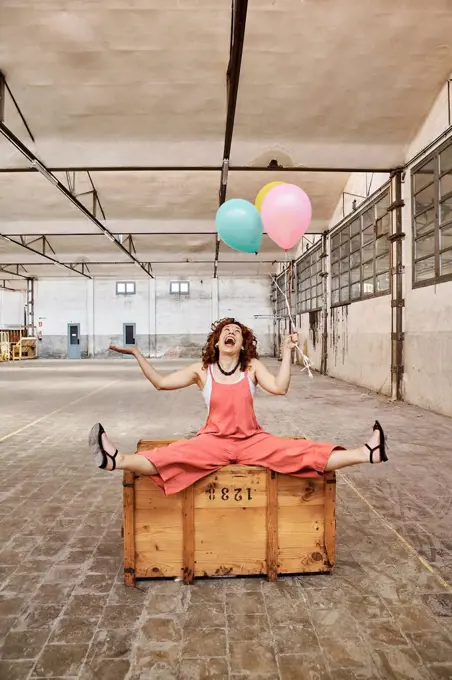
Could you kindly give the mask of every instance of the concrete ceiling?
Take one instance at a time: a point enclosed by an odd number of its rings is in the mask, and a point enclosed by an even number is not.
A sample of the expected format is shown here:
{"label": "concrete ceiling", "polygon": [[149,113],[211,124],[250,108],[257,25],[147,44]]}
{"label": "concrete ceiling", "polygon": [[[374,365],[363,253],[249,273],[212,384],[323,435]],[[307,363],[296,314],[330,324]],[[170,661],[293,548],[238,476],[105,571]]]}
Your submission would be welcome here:
{"label": "concrete ceiling", "polygon": [[[134,0],[126,3],[116,0],[1,0],[0,66],[36,141],[32,143],[10,97],[6,96],[5,123],[48,168],[117,168],[113,171],[91,171],[91,177],[108,220],[101,222],[130,249],[129,233],[139,262],[151,262],[153,275],[212,276],[216,242],[214,220],[218,202],[227,112],[226,72],[229,60],[231,29],[231,0],[165,0]],[[274,159],[287,168],[298,166],[338,169],[387,169],[405,162],[405,150],[427,113],[451,69],[452,12],[449,0],[398,0],[364,0],[249,0],[241,73],[230,162],[232,166],[265,167]],[[39,235],[46,235],[47,255],[64,263],[87,263],[92,276],[147,276],[118,246],[108,240],[57,188],[37,173],[0,173],[0,233],[16,239],[23,235],[22,247],[0,239],[0,264],[26,265],[25,276],[80,276],[23,247]],[[226,196],[253,199],[263,184],[276,178],[303,186],[314,206],[311,233],[325,230],[349,177],[349,172],[273,172],[230,170]],[[222,246],[219,252],[219,275],[259,275],[271,272],[272,262],[284,256],[265,236],[260,257],[241,255]],[[29,168],[29,163],[7,140],[0,136],[0,169]],[[75,190],[81,202],[92,211],[91,185],[86,171],[75,173]],[[122,170],[128,167],[178,167],[163,171]],[[67,186],[66,174],[56,170],[55,176]]]}

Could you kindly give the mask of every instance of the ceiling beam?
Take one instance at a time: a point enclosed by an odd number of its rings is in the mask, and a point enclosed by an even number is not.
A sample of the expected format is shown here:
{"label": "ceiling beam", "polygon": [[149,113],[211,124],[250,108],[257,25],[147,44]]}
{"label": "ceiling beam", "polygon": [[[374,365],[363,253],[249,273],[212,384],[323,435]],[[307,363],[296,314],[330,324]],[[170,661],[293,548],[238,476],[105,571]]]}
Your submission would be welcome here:
{"label": "ceiling beam", "polygon": [[[229,61],[226,75],[227,93],[227,108],[224,144],[219,194],[219,203],[220,207],[226,201],[228,174],[238,94],[247,16],[248,0],[231,0],[231,36]],[[213,276],[217,279],[220,244],[220,239],[217,234],[215,250],[214,269]]]}
{"label": "ceiling beam", "polygon": [[27,148],[13,132],[2,122],[0,122],[0,132],[33,166],[71,202],[76,207],[113,243],[137,266],[141,268],[149,277],[153,278],[152,273],[142,266],[142,265],[114,236],[97,218],[93,213],[88,210],[57,178],[46,167],[31,150]]}
{"label": "ceiling beam", "polygon": [[9,279],[5,279],[7,280],[1,280],[0,283],[0,290],[6,290],[14,292],[21,292],[21,290],[12,288],[6,285],[6,282],[10,282],[11,280]]}
{"label": "ceiling beam", "polygon": [[[13,263],[15,264],[0,264],[0,274],[5,273],[11,276],[16,276],[20,278],[25,279],[32,278],[28,275],[20,274],[19,271],[19,267],[23,268],[28,265],[24,264],[20,264]],[[16,267],[16,271],[10,271],[8,270],[12,267]]]}
{"label": "ceiling beam", "polygon": [[[222,172],[222,166],[85,166],[75,166],[53,167],[49,166],[47,169],[51,172],[88,172],[92,173],[101,172],[156,172],[160,173],[165,172]],[[310,173],[389,173],[394,169],[382,167],[377,168],[357,167],[333,167],[311,166],[286,166],[272,165],[271,163],[267,166],[239,166],[229,165],[229,172],[243,172]],[[0,168],[0,173],[6,173],[17,174],[38,172],[35,168],[25,167],[21,168]]]}
{"label": "ceiling beam", "polygon": [[49,262],[60,267],[74,271],[80,275],[90,279],[93,277],[81,271],[76,270],[67,263],[63,263],[57,259],[48,255],[44,252],[47,242],[45,238],[39,239],[36,241],[41,245],[42,251],[38,250],[25,243],[23,238],[19,238],[19,240],[14,239],[7,235],[0,234],[0,237],[8,242],[13,244],[46,259],[46,264]]}
{"label": "ceiling beam", "polygon": [[[88,261],[84,263],[64,263],[68,267],[81,267],[83,264],[85,267],[96,266],[116,266],[125,265],[130,266],[130,263],[126,261]],[[204,260],[180,259],[178,260],[160,260],[151,262],[153,265],[176,264],[182,265],[189,264],[209,264],[213,263],[213,259]],[[48,264],[44,262],[27,262],[23,263],[19,263],[0,265],[0,272],[2,267],[21,266],[34,267],[45,266]],[[227,264],[250,265],[251,260],[242,261],[244,260],[230,259],[232,260],[219,260],[220,264]],[[279,262],[283,263],[285,260],[272,258],[273,259],[257,259],[255,263],[275,264]],[[149,266],[151,263],[142,262],[144,266]]]}

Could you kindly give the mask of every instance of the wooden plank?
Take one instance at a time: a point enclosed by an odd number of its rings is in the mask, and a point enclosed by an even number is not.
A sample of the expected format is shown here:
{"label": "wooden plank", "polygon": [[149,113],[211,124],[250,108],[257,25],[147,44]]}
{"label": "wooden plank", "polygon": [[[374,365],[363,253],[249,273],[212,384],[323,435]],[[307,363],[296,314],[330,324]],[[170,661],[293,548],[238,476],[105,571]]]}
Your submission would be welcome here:
{"label": "wooden plank", "polygon": [[134,473],[126,470],[123,474],[123,529],[124,551],[124,582],[126,586],[134,586],[136,582],[135,561],[135,528],[134,505]]}
{"label": "wooden plank", "polygon": [[227,508],[203,508],[197,509],[195,515],[195,533],[196,537],[195,556],[195,576],[218,576],[231,575],[266,574],[266,519],[264,510],[259,507],[242,508],[238,507]]}
{"label": "wooden plank", "polygon": [[265,508],[267,504],[266,479],[266,471],[260,467],[247,467],[236,465],[231,465],[223,468],[196,483],[195,492],[195,509],[207,508],[211,509],[218,508],[238,508],[258,507]]}
{"label": "wooden plank", "polygon": [[279,475],[271,470],[267,470],[267,510],[266,514],[267,530],[267,549],[266,553],[267,575],[269,581],[276,581],[278,576],[278,560],[279,554],[278,531],[278,479]]}
{"label": "wooden plank", "polygon": [[154,440],[148,439],[144,439],[138,441],[137,451],[144,451],[151,450],[157,448],[161,448],[180,440],[176,439]]}
{"label": "wooden plank", "polygon": [[318,477],[300,478],[287,475],[280,475],[278,483],[278,504],[280,508],[284,506],[291,507],[313,505],[324,505],[325,500],[324,489],[324,477]]}
{"label": "wooden plank", "polygon": [[194,511],[194,487],[191,486],[183,491],[182,509],[183,541],[183,575],[184,583],[188,584],[193,581],[195,569],[195,534]]}
{"label": "wooden plank", "polygon": [[335,510],[336,504],[336,476],[334,472],[326,474],[324,478],[325,488],[325,546],[328,560],[331,569],[335,563],[335,556],[336,552],[335,548],[336,540],[336,514]]}

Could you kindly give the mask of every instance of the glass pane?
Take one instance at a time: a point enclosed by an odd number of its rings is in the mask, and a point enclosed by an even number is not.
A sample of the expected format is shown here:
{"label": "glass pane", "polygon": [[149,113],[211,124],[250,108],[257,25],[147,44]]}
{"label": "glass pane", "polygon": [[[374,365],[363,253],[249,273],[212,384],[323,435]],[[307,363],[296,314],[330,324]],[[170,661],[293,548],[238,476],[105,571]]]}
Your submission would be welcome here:
{"label": "glass pane", "polygon": [[135,344],[134,333],[134,326],[132,325],[126,325],[125,328],[125,344],[127,345],[131,345]]}
{"label": "glass pane", "polygon": [[349,268],[349,259],[348,257],[340,261],[340,271],[341,273],[348,272]]}
{"label": "glass pane", "polygon": [[452,169],[452,145],[449,145],[440,155],[440,172],[441,174],[450,169]]}
{"label": "glass pane", "polygon": [[377,224],[376,235],[378,236],[382,236],[383,234],[387,234],[389,233],[390,225],[390,216],[387,212],[382,218],[378,220]]}
{"label": "glass pane", "polygon": [[339,249],[338,249],[331,251],[331,261],[334,262],[339,260]]}
{"label": "glass pane", "polygon": [[450,227],[446,229],[442,229],[440,232],[440,250],[443,250],[447,248],[452,248],[452,227]]}
{"label": "glass pane", "polygon": [[360,282],[356,283],[351,286],[351,300],[360,298],[361,294],[361,286]]}
{"label": "glass pane", "polygon": [[352,222],[350,226],[351,235],[354,236],[360,233],[361,229],[361,220],[359,217],[358,219]]}
{"label": "glass pane", "polygon": [[414,210],[416,214],[424,210],[433,204],[435,196],[435,184],[433,183],[424,189],[419,193],[415,196],[414,203]]}
{"label": "glass pane", "polygon": [[374,206],[373,208],[373,206],[363,213],[362,218],[362,222],[363,230],[374,224],[375,220]]}
{"label": "glass pane", "polygon": [[339,301],[339,290],[333,290],[332,293],[331,298],[332,304],[337,304]]}
{"label": "glass pane", "polygon": [[426,256],[431,255],[435,253],[435,238],[434,234],[433,234],[415,242],[415,259],[419,259]]}
{"label": "glass pane", "polygon": [[375,247],[376,254],[377,256],[389,252],[389,242],[386,238],[382,237],[382,238],[376,240]]}
{"label": "glass pane", "polygon": [[349,301],[349,288],[348,286],[340,289],[340,298],[341,302],[345,302]]}
{"label": "glass pane", "polygon": [[434,177],[435,165],[436,159],[434,158],[425,165],[417,171],[413,178],[414,191],[417,192],[418,191],[427,184],[433,181]]}
{"label": "glass pane", "polygon": [[373,276],[374,266],[374,265],[373,261],[363,264],[362,271],[363,269],[363,279],[367,279]]}
{"label": "glass pane", "polygon": [[347,272],[340,276],[340,283],[341,287],[349,284],[349,273]]}
{"label": "glass pane", "polygon": [[342,245],[341,246],[340,251],[341,255],[341,259],[345,257],[348,257],[349,253],[349,249],[350,243],[349,241]]}
{"label": "glass pane", "polygon": [[377,259],[376,260],[376,273],[378,274],[389,271],[389,259],[385,254],[384,256]]}
{"label": "glass pane", "polygon": [[361,270],[359,266],[358,268],[352,269],[350,272],[350,279],[352,284],[353,284],[360,281],[361,277]]}
{"label": "glass pane", "polygon": [[452,173],[449,173],[440,179],[440,195],[441,197],[451,193],[452,191]]}
{"label": "glass pane", "polygon": [[116,290],[118,294],[123,294],[126,292],[126,288],[125,283],[119,282],[116,285]]}
{"label": "glass pane", "polygon": [[368,261],[373,259],[374,255],[374,244],[372,243],[368,245],[363,247],[362,252],[362,261]]}
{"label": "glass pane", "polygon": [[360,249],[361,245],[361,238],[360,233],[359,235],[352,238],[350,244],[350,248],[351,252],[353,252]]}
{"label": "glass pane", "polygon": [[440,205],[440,223],[443,224],[452,221],[452,196],[444,201]]}
{"label": "glass pane", "polygon": [[340,236],[341,235],[337,234],[332,238],[331,242],[332,244],[332,249],[337,249],[340,243]]}
{"label": "glass pane", "polygon": [[332,276],[334,277],[339,275],[339,262],[335,262],[337,263],[332,264],[331,271]]}
{"label": "glass pane", "polygon": [[435,258],[431,256],[431,258],[415,263],[415,281],[417,282],[432,279],[435,277]]}
{"label": "glass pane", "polygon": [[385,273],[378,275],[376,278],[376,292],[381,292],[389,290],[389,273]]}
{"label": "glass pane", "polygon": [[384,216],[387,212],[389,205],[389,192],[388,192],[377,202],[375,207],[376,211],[376,215],[377,219],[378,219]]}
{"label": "glass pane", "polygon": [[322,306],[322,299],[321,297],[317,297],[317,308],[321,308]]}
{"label": "glass pane", "polygon": [[339,287],[339,277],[333,277],[332,280],[331,287],[332,285],[332,290],[337,290]]}
{"label": "glass pane", "polygon": [[434,209],[431,209],[422,214],[415,218],[415,236],[417,237],[432,230],[434,228],[436,221]]}
{"label": "glass pane", "polygon": [[440,256],[440,275],[445,275],[452,274],[452,250],[444,252]]}
{"label": "glass pane", "polygon": [[341,244],[346,243],[349,239],[349,228],[348,226],[341,230],[340,235]]}
{"label": "glass pane", "polygon": [[189,283],[187,282],[181,282],[180,285],[180,292],[184,294],[187,294],[189,291]]}
{"label": "glass pane", "polygon": [[375,230],[373,225],[363,231],[363,244],[369,243],[370,242],[374,240],[375,234]]}
{"label": "glass pane", "polygon": [[375,293],[374,292],[374,284],[373,279],[369,279],[371,280],[363,281],[363,295],[367,295]]}
{"label": "glass pane", "polygon": [[[179,293],[179,282],[171,282],[170,285],[170,293],[176,294]],[[283,288],[283,283],[280,281],[278,281],[278,285],[282,288]]]}
{"label": "glass pane", "polygon": [[359,250],[351,255],[350,258],[350,266],[353,267],[359,266],[361,262],[361,251]]}
{"label": "glass pane", "polygon": [[135,293],[135,283],[133,282],[130,282],[126,283],[126,292],[130,294],[131,294]]}

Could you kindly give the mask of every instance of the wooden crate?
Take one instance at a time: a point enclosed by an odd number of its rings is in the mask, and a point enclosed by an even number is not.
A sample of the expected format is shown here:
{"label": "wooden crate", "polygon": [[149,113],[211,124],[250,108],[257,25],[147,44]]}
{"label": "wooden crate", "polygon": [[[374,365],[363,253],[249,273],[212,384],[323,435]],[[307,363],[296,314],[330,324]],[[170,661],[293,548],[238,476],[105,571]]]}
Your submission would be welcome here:
{"label": "wooden crate", "polygon": [[[277,574],[330,572],[335,562],[335,501],[336,479],[334,473],[328,473],[323,477],[296,478],[253,466],[230,465],[204,478],[182,492],[167,497],[149,478],[125,470],[123,479],[124,495],[123,533],[124,543],[124,583],[133,586],[137,577],[182,577],[187,584],[198,576],[237,576],[266,574],[270,580],[277,580]],[[165,446],[175,440],[141,440],[138,445],[139,451]]]}

